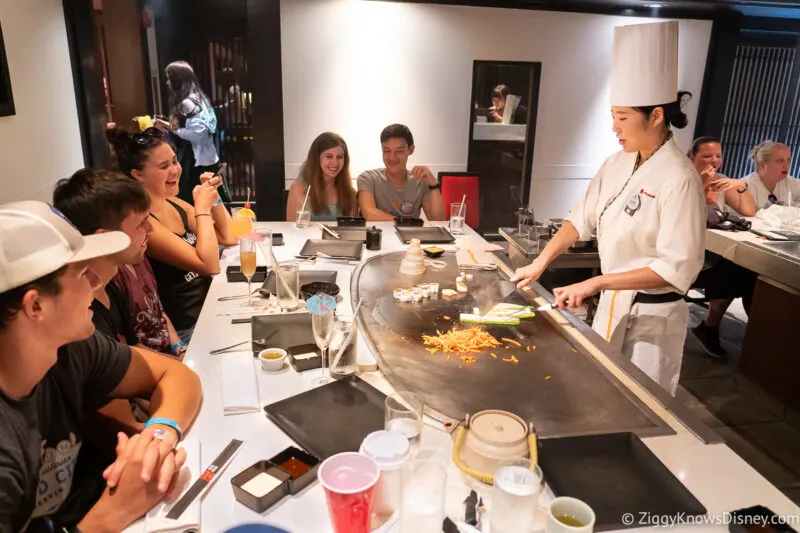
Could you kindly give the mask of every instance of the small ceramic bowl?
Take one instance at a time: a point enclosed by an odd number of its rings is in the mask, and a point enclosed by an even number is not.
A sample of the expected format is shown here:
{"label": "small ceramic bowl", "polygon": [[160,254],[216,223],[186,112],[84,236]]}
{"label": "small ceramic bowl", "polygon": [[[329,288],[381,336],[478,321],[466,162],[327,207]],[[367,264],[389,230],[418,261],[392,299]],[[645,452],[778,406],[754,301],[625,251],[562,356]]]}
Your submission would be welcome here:
{"label": "small ceramic bowl", "polygon": [[258,357],[264,370],[273,372],[281,370],[283,367],[287,358],[287,353],[285,350],[278,348],[269,348],[259,352]]}
{"label": "small ceramic bowl", "polygon": [[340,294],[340,287],[334,283],[328,282],[318,282],[320,281],[306,284],[300,287],[300,292],[301,296],[304,300],[308,300],[312,296],[319,294],[325,294],[336,297]]}
{"label": "small ceramic bowl", "polygon": [[436,258],[440,257],[444,254],[445,250],[441,248],[435,247],[426,247],[421,250],[429,257],[432,258]]}

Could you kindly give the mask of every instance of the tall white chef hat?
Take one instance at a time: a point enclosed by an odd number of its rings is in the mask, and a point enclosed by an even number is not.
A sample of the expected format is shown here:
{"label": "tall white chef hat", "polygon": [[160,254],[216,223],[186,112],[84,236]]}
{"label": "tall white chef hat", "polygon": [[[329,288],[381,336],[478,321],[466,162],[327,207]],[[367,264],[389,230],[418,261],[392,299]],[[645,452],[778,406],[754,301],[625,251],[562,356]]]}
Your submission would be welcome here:
{"label": "tall white chef hat", "polygon": [[616,27],[614,34],[611,87],[611,105],[623,107],[640,107],[667,104],[676,100],[678,89],[678,45],[679,23],[674,21],[659,23],[651,23]]}

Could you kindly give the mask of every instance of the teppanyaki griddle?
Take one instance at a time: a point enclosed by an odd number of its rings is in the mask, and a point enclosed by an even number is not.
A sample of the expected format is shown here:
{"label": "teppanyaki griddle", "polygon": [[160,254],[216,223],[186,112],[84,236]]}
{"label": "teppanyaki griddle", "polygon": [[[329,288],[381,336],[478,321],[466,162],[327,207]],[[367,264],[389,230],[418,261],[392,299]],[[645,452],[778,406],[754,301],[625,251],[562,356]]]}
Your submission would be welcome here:
{"label": "teppanyaki griddle", "polygon": [[[504,340],[499,347],[472,354],[478,361],[469,365],[456,353],[430,355],[422,341],[422,334],[435,335],[437,330],[444,332],[457,325],[460,312],[470,313],[484,301],[502,293],[497,282],[504,278],[499,271],[474,271],[469,293],[449,300],[441,297],[416,303],[396,302],[392,295],[393,288],[407,288],[424,282],[438,282],[441,289],[455,289],[455,279],[459,272],[454,253],[444,254],[446,268],[439,270],[428,267],[422,276],[409,276],[399,273],[399,267],[406,253],[397,252],[369,258],[360,265],[351,278],[352,301],[365,298],[360,313],[361,329],[387,378],[394,387],[410,390],[421,396],[430,415],[458,420],[482,410],[499,409],[510,411],[533,423],[538,434],[544,437],[593,434],[633,431],[642,436],[672,434],[672,429],[628,390],[595,359],[570,343],[551,321],[540,314],[516,327],[495,326],[485,328],[498,339],[507,338],[521,344],[522,348]],[[526,305],[530,304],[518,290],[504,301]],[[515,354],[519,362],[515,364],[505,361]]]}

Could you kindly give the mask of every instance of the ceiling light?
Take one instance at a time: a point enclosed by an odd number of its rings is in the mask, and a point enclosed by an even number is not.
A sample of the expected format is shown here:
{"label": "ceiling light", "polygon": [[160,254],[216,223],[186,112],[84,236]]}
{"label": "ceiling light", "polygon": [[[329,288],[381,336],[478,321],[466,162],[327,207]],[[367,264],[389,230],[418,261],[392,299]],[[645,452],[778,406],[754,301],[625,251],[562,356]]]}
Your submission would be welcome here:
{"label": "ceiling light", "polygon": [[649,4],[645,4],[644,7],[654,9],[656,9],[665,7],[665,4],[661,3],[647,3]]}

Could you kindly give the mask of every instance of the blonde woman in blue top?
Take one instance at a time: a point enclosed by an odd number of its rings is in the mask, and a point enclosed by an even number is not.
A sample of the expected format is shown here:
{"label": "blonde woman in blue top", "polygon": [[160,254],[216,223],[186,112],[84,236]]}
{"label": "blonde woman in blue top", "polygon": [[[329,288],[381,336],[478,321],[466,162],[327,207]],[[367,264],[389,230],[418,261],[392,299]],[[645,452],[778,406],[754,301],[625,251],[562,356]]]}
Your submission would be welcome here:
{"label": "blonde woman in blue top", "polygon": [[335,221],[337,216],[355,216],[357,209],[356,195],[350,172],[350,159],[347,146],[343,138],[336,133],[326,132],[319,135],[312,143],[306,159],[301,168],[298,178],[289,190],[286,209],[286,220],[296,221],[296,212],[302,207],[308,188],[310,189],[306,210],[310,211],[311,221]]}

